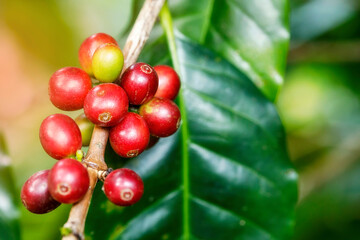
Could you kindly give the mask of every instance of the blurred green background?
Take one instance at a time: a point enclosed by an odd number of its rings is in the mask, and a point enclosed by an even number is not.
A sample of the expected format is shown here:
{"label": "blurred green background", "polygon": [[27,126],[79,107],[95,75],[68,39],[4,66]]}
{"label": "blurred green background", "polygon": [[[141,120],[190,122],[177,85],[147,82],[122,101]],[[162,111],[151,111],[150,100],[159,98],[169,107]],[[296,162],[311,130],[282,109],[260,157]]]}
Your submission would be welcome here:
{"label": "blurred green background", "polygon": [[[287,131],[290,155],[300,175],[300,197],[297,208],[297,221],[295,239],[358,239],[360,235],[360,68],[360,0],[291,0],[291,40],[285,84],[278,99],[277,105]],[[15,183],[18,192],[27,178],[35,172],[52,166],[54,162],[43,150],[38,139],[38,131],[42,120],[47,116],[60,111],[53,106],[48,99],[47,82],[53,72],[62,67],[69,66],[78,66],[77,51],[83,39],[96,32],[105,32],[120,39],[132,16],[131,12],[133,1],[123,0],[89,1],[51,0],[45,1],[1,0],[0,6],[0,130],[4,136],[12,163]],[[36,215],[29,213],[21,206],[21,234],[24,239],[55,239],[58,235],[58,229],[66,220],[70,206],[63,205],[58,210],[46,215]],[[70,116],[75,117],[80,112],[71,112]]]}

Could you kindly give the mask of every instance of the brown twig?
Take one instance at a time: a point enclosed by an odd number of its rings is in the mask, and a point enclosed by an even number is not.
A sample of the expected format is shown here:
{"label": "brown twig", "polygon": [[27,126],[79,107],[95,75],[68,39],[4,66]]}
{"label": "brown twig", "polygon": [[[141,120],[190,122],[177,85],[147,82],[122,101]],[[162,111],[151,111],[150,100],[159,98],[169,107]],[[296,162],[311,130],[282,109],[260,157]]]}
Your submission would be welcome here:
{"label": "brown twig", "polygon": [[[64,225],[64,229],[68,229],[70,233],[62,238],[64,240],[71,240],[84,239],[84,231],[86,218],[92,195],[99,176],[102,178],[104,174],[98,174],[107,170],[107,166],[104,159],[105,149],[109,133],[108,129],[95,126],[89,148],[86,156],[83,162],[88,171],[90,179],[90,185],[86,194],[82,200],[75,204],[73,206],[70,212],[68,220]],[[146,0],[127,39],[123,50],[125,62],[124,63],[124,69],[136,62],[139,55],[149,36],[156,19],[165,1],[166,0]]]}
{"label": "brown twig", "polygon": [[84,233],[85,222],[86,218],[92,195],[98,179],[98,171],[107,171],[107,166],[104,159],[105,148],[108,138],[109,133],[108,129],[95,126],[87,155],[83,161],[84,165],[88,167],[87,168],[90,180],[90,184],[87,192],[81,201],[75,203],[71,209],[68,220],[63,227],[66,229],[68,229],[71,234],[63,237],[63,240],[78,239],[84,239]]}

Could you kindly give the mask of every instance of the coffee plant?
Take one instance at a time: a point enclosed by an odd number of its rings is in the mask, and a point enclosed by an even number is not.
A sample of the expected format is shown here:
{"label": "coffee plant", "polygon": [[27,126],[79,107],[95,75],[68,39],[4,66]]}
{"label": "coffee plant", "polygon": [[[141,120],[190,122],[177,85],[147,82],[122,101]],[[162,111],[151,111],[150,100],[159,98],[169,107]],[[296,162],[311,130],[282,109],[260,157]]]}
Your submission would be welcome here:
{"label": "coffee plant", "polygon": [[[84,110],[75,120],[64,114],[53,114],[43,121],[40,128],[40,141],[46,153],[54,159],[54,167],[37,172],[26,181],[21,191],[22,204],[31,212],[41,214],[55,210],[61,204],[73,204],[68,220],[60,229],[64,239],[211,239],[291,239],[294,225],[294,210],[297,199],[297,175],[288,157],[284,130],[274,104],[282,85],[289,38],[287,1],[247,1],[229,0],[169,1],[169,5],[162,0],[146,0],[142,6],[137,0],[133,10],[139,16],[129,23],[131,31],[124,33],[127,39],[125,45],[106,33],[97,33],[84,40],[79,49],[80,68],[66,67],[57,70],[50,78],[48,90],[51,103],[62,111]],[[151,28],[155,29],[148,40]],[[153,25],[158,16],[160,22]]]}

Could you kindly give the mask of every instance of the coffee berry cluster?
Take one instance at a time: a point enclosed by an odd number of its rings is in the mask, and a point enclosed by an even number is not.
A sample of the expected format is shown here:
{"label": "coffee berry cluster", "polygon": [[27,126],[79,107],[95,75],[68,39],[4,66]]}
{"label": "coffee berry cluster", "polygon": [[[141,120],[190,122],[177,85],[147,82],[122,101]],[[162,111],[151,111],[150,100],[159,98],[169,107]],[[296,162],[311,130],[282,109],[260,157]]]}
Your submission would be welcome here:
{"label": "coffee berry cluster", "polygon": [[[170,136],[176,132],[179,127],[181,117],[179,109],[173,101],[177,96],[180,86],[180,80],[176,72],[170,66],[162,65],[153,67],[145,63],[135,63],[123,71],[124,59],[122,52],[114,38],[104,33],[99,33],[91,36],[82,43],[79,52],[79,59],[82,69],[74,67],[65,67],[55,72],[50,78],[48,90],[51,102],[58,108],[65,111],[71,111],[84,109],[84,113],[79,116],[74,120],[65,114],[53,114],[44,119],[40,127],[40,142],[46,153],[57,161],[51,169],[40,171],[31,176],[24,184],[21,191],[22,202],[29,211],[39,214],[50,212],[56,208],[62,203],[72,204],[81,200],[88,190],[90,181],[87,169],[82,162],[83,158],[81,148],[90,144],[93,129],[95,125],[109,129],[109,141],[112,148],[117,154],[124,158],[130,158],[135,157],[156,143],[158,138]],[[104,181],[103,190],[110,201],[119,206],[128,206],[134,204],[141,198],[144,188],[142,179],[131,169],[121,168],[112,171],[108,170]]]}

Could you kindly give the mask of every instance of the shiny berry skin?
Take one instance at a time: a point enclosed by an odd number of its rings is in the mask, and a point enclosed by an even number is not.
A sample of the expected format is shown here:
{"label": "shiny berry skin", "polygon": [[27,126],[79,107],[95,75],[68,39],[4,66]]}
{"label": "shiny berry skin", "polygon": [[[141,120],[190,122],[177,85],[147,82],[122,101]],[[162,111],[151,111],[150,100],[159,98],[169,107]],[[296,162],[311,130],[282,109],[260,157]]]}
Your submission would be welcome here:
{"label": "shiny berry skin", "polygon": [[145,103],[151,99],[155,94],[157,90],[158,86],[158,77],[154,69],[149,65],[145,63],[135,63],[126,69],[121,78],[120,84],[126,92],[128,96],[130,104],[136,105],[140,105]]}
{"label": "shiny berry skin", "polygon": [[48,155],[58,160],[64,158],[76,155],[76,150],[81,149],[82,143],[81,133],[79,128],[73,119],[66,115],[62,114],[53,114],[44,119],[40,127],[39,135],[41,144]]}
{"label": "shiny berry skin", "polygon": [[132,112],[128,112],[117,125],[110,130],[109,137],[110,143],[113,149],[116,153],[122,157],[127,158],[135,157],[141,153],[145,150],[149,142],[150,134],[149,129],[145,121],[141,116],[137,114]]}
{"label": "shiny berry skin", "polygon": [[29,211],[33,213],[40,214],[47,213],[57,208],[61,204],[50,195],[48,184],[48,177],[50,170],[44,170],[36,173],[31,176],[24,184],[21,190],[21,199],[23,204]]}
{"label": "shiny berry skin", "polygon": [[180,111],[176,104],[172,101],[168,99],[155,97],[139,108],[139,113],[145,120],[148,125],[151,134],[158,137],[166,137],[171,135],[176,132],[180,125],[181,117]]}
{"label": "shiny berry skin", "polygon": [[95,78],[101,82],[114,82],[119,76],[123,68],[124,60],[122,52],[118,46],[114,44],[108,43],[109,44],[104,44],[99,47],[94,53],[92,60],[92,70]]}
{"label": "shiny berry skin", "polygon": [[86,72],[79,68],[73,67],[65,67],[55,72],[51,77],[49,83],[48,91],[51,102],[58,108],[65,111],[69,111],[78,110],[83,107],[84,100],[87,94],[92,87],[91,79]]}
{"label": "shiny berry skin", "polygon": [[84,112],[87,118],[93,123],[102,127],[109,127],[114,126],[119,123],[119,122],[128,109],[128,98],[124,90],[119,86],[115,84],[111,83],[105,83],[97,86],[92,89],[88,94],[85,99],[84,104]]}
{"label": "shiny berry skin", "polygon": [[56,200],[62,203],[67,203],[69,204],[77,202],[83,198],[89,187],[89,178],[87,170],[80,162],[74,159],[67,158],[59,161],[54,165],[50,171],[48,179],[49,189],[51,196]]}
{"label": "shiny berry skin", "polygon": [[100,46],[107,43],[111,43],[117,45],[118,45],[115,39],[109,35],[104,33],[98,33],[92,35],[83,41],[83,42],[80,47],[78,55],[80,64],[84,71],[88,73],[91,76],[93,76],[92,65],[92,58],[94,53],[97,49]]}
{"label": "shiny berry skin", "polygon": [[169,66],[165,65],[159,65],[154,67],[154,68],[157,73],[159,80],[159,84],[155,97],[166,98],[171,100],[175,99],[179,91],[181,83],[180,84],[180,79],[178,75],[175,71],[174,69]]}
{"label": "shiny berry skin", "polygon": [[120,168],[122,169],[117,169],[111,172],[106,178],[104,182],[104,190],[105,194],[111,202],[117,205],[122,206],[129,206],[135,203],[140,200],[143,194],[144,189],[144,185],[142,180],[138,174],[132,170],[125,168]]}
{"label": "shiny berry skin", "polygon": [[84,113],[81,114],[75,118],[75,121],[79,128],[81,133],[82,141],[82,146],[89,146],[93,131],[94,127],[94,125],[91,121],[87,119]]}

